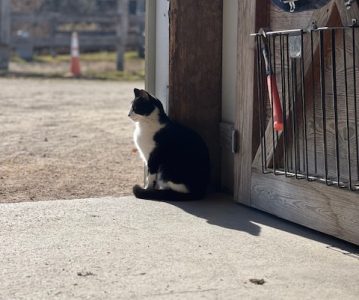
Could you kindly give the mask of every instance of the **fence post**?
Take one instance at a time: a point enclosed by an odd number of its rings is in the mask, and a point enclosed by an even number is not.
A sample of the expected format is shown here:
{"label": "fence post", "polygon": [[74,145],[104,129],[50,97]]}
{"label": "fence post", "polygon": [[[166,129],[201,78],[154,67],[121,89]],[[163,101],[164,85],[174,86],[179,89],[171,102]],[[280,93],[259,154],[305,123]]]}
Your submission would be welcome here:
{"label": "fence post", "polygon": [[0,0],[0,70],[8,70],[9,65],[10,51],[10,19],[11,7],[10,0]]}
{"label": "fence post", "polygon": [[117,70],[122,71],[124,70],[124,55],[126,47],[127,36],[128,26],[128,0],[119,0],[117,1],[118,5],[117,11],[118,15],[118,18],[116,26],[117,44],[116,49],[117,47]]}

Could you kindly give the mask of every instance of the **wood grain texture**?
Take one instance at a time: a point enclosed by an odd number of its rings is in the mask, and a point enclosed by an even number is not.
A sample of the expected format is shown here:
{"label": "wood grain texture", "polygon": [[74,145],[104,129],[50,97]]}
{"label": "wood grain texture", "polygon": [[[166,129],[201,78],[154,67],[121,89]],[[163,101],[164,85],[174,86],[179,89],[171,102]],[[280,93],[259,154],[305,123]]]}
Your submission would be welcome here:
{"label": "wood grain texture", "polygon": [[0,0],[0,45],[8,45],[10,42],[10,25],[11,5],[10,0]]}
{"label": "wood grain texture", "polygon": [[252,173],[252,197],[251,206],[288,220],[336,237],[340,238],[355,244],[359,245],[359,214],[358,195],[344,190],[338,189],[319,183],[293,179],[282,176],[265,175],[254,169]]}
{"label": "wood grain texture", "polygon": [[359,6],[356,0],[352,4],[350,10],[346,9],[345,5],[343,5],[343,1],[339,0],[333,0],[334,3],[335,1],[338,10],[340,14],[344,26],[348,26],[352,25],[352,19],[359,19]]}
{"label": "wood grain texture", "polygon": [[116,34],[117,41],[116,46],[116,69],[120,71],[124,71],[124,54],[126,50],[126,44],[128,29],[129,22],[128,21],[128,14],[122,12],[127,12],[128,10],[128,0],[117,0],[117,11]]}
{"label": "wood grain texture", "polygon": [[169,87],[169,114],[173,119],[194,129],[204,138],[209,148],[212,166],[212,181],[215,187],[219,187],[220,168],[219,125],[221,118],[221,85],[222,53],[222,18],[223,4],[222,0],[207,1],[203,0],[194,1],[186,0],[171,0],[170,5],[170,54]]}
{"label": "wood grain texture", "polygon": [[234,127],[234,123],[220,122],[220,135],[221,157],[221,162],[222,166],[228,166],[228,168],[221,168],[221,190],[229,194],[233,194],[233,163],[234,155],[232,151],[232,134]]}
{"label": "wood grain texture", "polygon": [[235,107],[236,107],[235,128],[239,133],[239,150],[234,159],[234,197],[235,201],[248,205],[250,205],[251,168],[252,162],[253,115],[254,111],[253,105],[255,94],[255,65],[254,38],[249,35],[258,31],[260,27],[266,27],[267,23],[267,6],[269,2],[264,0],[245,0],[238,3],[238,53],[238,72],[237,97]]}
{"label": "wood grain texture", "polygon": [[[281,10],[276,6],[272,4],[270,7],[270,28],[273,30],[296,29],[303,29],[308,27],[311,23],[313,19],[313,11],[308,11],[292,13],[286,13]],[[323,12],[331,6],[331,3],[330,3],[319,10]],[[319,11],[317,9],[314,13]]]}
{"label": "wood grain texture", "polygon": [[232,150],[232,133],[234,129],[234,123],[222,122],[220,124],[220,145],[223,150],[231,152]]}
{"label": "wood grain texture", "polygon": [[[221,171],[221,190],[229,194],[233,194],[233,159],[234,155],[232,151],[232,135],[234,128],[234,123],[222,122],[220,124],[220,132],[221,162],[222,166]],[[226,168],[222,167],[224,166],[229,166]]]}
{"label": "wood grain texture", "polygon": [[[347,190],[334,187],[329,187],[321,183],[293,179],[271,174],[265,175],[261,173],[261,155],[259,147],[252,165],[251,175],[250,206],[263,210],[283,218],[359,245],[359,202],[358,194]],[[356,165],[355,147],[355,137],[354,133],[356,127],[353,109],[354,96],[352,79],[354,71],[358,73],[358,65],[355,70],[351,66],[353,59],[353,46],[349,44],[350,39],[350,33],[346,35],[347,80],[345,80],[345,73],[343,63],[344,54],[342,42],[343,34],[338,33],[335,46],[337,65],[336,71],[338,111],[338,143],[341,180],[345,181],[349,177],[348,158],[348,151],[351,155],[351,173],[353,181],[357,183],[359,170]],[[312,70],[310,41],[305,36],[304,43],[304,84],[307,88],[306,101],[306,118],[309,172],[323,176],[324,170],[323,131],[320,87],[319,52],[319,34],[315,34],[313,39],[314,51],[314,66]],[[333,0],[323,8],[315,11],[295,14],[286,14],[271,6],[269,27],[274,30],[281,30],[297,28],[306,28],[312,21],[316,21],[319,26],[338,26],[351,24],[351,19],[359,17],[358,4],[354,3],[353,8],[347,12],[342,1]],[[332,80],[331,55],[331,45],[330,34],[324,33],[325,40],[323,45],[325,60],[325,80],[328,84],[325,89],[324,94],[326,105],[326,129],[328,164],[328,172],[333,180],[336,176],[336,167],[335,118],[333,102],[333,92],[330,84]],[[283,167],[283,155],[281,151],[283,140],[281,136],[277,147],[272,142],[272,129],[269,109],[266,120],[267,126],[265,134],[268,142],[266,152],[269,167],[273,159],[273,148],[277,149],[275,157],[278,163]],[[304,174],[303,112],[302,102],[298,101],[296,109],[298,124],[299,165]],[[346,124],[345,91],[345,81],[347,85],[349,110],[349,125]],[[314,131],[316,142],[316,158],[318,162],[317,170],[314,170]],[[359,44],[357,40],[355,46],[356,56],[356,61],[359,61]],[[290,137],[288,151],[294,151],[294,141]],[[277,73],[280,73],[279,63],[280,59],[276,56]],[[313,103],[317,109],[314,115],[313,111]],[[277,82],[281,82],[280,74],[278,74]],[[347,142],[349,138],[350,142],[349,152]],[[314,116],[317,123],[314,127]],[[290,164],[294,164],[293,157]]]}
{"label": "wood grain texture", "polygon": [[145,81],[146,87],[145,85],[146,90],[150,92],[151,94],[155,94],[156,86],[156,4],[151,1],[146,1],[146,6],[145,11],[146,9],[145,24],[145,58],[146,56],[145,63]]}

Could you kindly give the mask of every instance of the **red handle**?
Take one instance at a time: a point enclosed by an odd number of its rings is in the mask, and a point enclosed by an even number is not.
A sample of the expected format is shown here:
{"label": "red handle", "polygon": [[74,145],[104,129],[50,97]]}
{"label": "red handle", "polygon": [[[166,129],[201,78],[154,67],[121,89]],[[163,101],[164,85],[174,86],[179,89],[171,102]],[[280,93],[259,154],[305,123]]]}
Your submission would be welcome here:
{"label": "red handle", "polygon": [[269,95],[269,98],[272,104],[272,98],[273,100],[273,123],[274,129],[278,132],[283,130],[283,118],[281,105],[278,91],[277,86],[276,79],[274,74],[272,74],[267,76],[267,83]]}

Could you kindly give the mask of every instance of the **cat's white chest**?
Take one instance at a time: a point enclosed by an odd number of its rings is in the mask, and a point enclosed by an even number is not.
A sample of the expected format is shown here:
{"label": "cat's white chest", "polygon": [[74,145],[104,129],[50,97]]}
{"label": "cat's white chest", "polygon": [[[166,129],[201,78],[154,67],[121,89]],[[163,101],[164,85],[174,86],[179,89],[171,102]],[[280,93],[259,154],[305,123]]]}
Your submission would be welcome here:
{"label": "cat's white chest", "polygon": [[149,158],[151,152],[152,152],[156,145],[154,140],[154,136],[162,127],[164,127],[159,124],[150,124],[138,122],[137,124],[136,122],[136,127],[134,133],[134,142],[138,150],[141,157],[147,166],[147,162]]}

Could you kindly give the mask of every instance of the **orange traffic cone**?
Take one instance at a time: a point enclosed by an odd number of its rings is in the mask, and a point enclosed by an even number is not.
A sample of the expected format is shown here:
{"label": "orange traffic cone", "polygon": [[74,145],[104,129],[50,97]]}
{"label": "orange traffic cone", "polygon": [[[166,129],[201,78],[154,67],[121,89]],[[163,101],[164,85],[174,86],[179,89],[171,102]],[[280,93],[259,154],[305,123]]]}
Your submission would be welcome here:
{"label": "orange traffic cone", "polygon": [[78,36],[77,32],[73,32],[71,38],[71,65],[70,70],[72,74],[72,75],[77,77],[81,75],[80,67],[79,48],[79,43]]}

